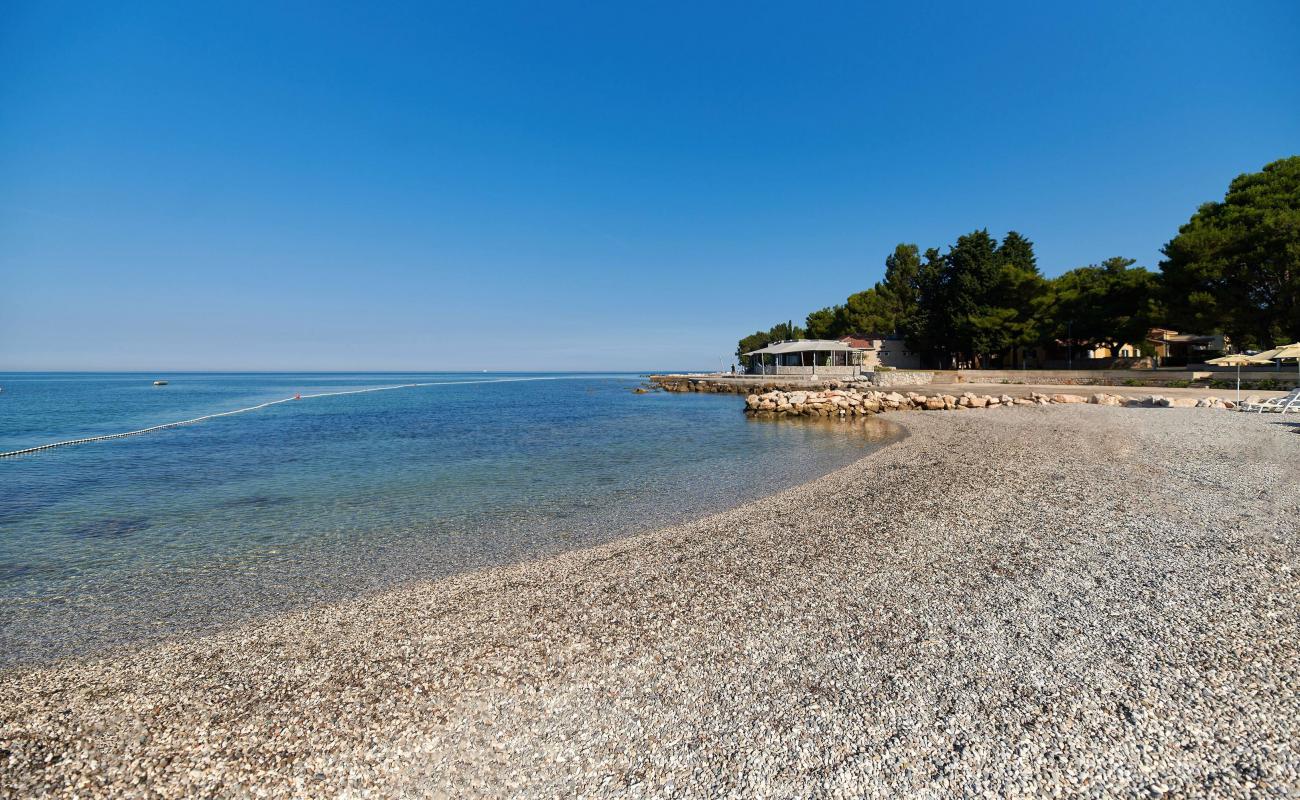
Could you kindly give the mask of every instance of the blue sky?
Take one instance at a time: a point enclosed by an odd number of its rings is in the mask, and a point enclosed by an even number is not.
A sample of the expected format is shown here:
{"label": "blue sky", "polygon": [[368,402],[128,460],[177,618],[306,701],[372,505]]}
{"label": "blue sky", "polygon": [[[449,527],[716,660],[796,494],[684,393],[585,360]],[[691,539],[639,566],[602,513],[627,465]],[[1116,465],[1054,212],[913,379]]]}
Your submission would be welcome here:
{"label": "blue sky", "polygon": [[836,302],[879,279],[886,254],[900,241],[945,246],[969,229],[1018,230],[1032,238],[1046,274],[1122,254],[1155,268],[1160,247],[1201,202],[1221,197],[1231,177],[1300,150],[1300,3],[1240,3],[610,4],[526,3],[382,4],[0,2],[0,369],[633,369],[718,367],[740,335]]}

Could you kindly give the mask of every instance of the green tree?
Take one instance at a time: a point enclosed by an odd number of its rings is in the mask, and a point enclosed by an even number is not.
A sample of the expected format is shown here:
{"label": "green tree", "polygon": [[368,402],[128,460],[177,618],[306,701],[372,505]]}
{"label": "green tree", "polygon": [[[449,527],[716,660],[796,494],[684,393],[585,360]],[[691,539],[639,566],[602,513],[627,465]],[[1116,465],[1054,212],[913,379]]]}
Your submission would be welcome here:
{"label": "green tree", "polygon": [[884,279],[867,290],[850,295],[844,306],[835,308],[838,315],[837,325],[834,329],[836,337],[847,334],[866,335],[876,333],[892,333],[900,330],[905,320],[915,311],[917,273],[921,265],[916,244],[899,244],[886,259]]}
{"label": "green tree", "polygon": [[833,339],[843,335],[844,317],[844,306],[839,306],[822,308],[809,314],[806,319],[806,330],[808,338],[817,339]]}
{"label": "green tree", "polygon": [[910,349],[922,355],[924,359],[942,367],[950,366],[951,350],[948,344],[952,339],[951,318],[949,310],[947,275],[947,263],[938,248],[928,248],[918,270],[915,282],[915,305],[912,312],[900,326]]}
{"label": "green tree", "polygon": [[1001,269],[997,242],[984,228],[959,237],[946,256],[947,312],[951,321],[952,339],[948,343],[949,349],[960,355],[962,360],[971,362],[977,367],[983,366],[988,353],[1009,346],[1000,323],[1000,313],[992,300]]}
{"label": "green tree", "polygon": [[805,331],[789,322],[776,324],[767,331],[758,331],[739,340],[736,353],[739,361],[745,363],[745,353],[760,349],[771,343],[780,341],[805,338]]}
{"label": "green tree", "polygon": [[998,255],[1003,264],[1019,271],[1037,273],[1038,269],[1032,242],[1016,231],[1009,231],[998,248]]}
{"label": "green tree", "polygon": [[895,324],[895,307],[879,283],[865,291],[850,295],[843,310],[844,330],[846,334],[866,335],[871,333],[892,331]]}
{"label": "green tree", "polygon": [[745,354],[762,348],[771,343],[772,339],[769,333],[765,331],[759,331],[744,337],[739,340],[736,354],[738,362],[745,364]]}
{"label": "green tree", "polygon": [[1165,258],[1160,264],[1170,324],[1180,329],[1226,332],[1238,345],[1264,347],[1300,339],[1300,155],[1269,163],[1261,172],[1240,175],[1232,181],[1223,201],[1203,204],[1162,251]]}
{"label": "green tree", "polygon": [[1044,339],[1069,340],[1081,348],[1104,346],[1113,350],[1126,343],[1141,345],[1147,333],[1159,316],[1159,281],[1157,275],[1141,267],[1134,267],[1134,259],[1113,257],[1100,264],[1077,268],[1066,272],[1051,281],[1049,290],[1043,298],[1041,312],[1044,320],[1043,335]]}
{"label": "green tree", "polygon": [[883,282],[877,286],[884,294],[893,311],[894,321],[888,330],[892,332],[897,330],[905,319],[915,312],[917,300],[917,282],[921,264],[918,245],[900,243],[886,260],[885,276]]}
{"label": "green tree", "polygon": [[[988,301],[993,311],[987,312],[998,321],[1003,333],[1002,338],[1003,346],[1018,349],[1034,344],[1041,340],[1042,319],[1039,313],[1042,306],[1040,298],[1047,292],[1047,283],[1038,268],[1032,242],[1015,231],[1009,231],[999,246],[998,255],[1001,265],[995,286]],[[997,352],[998,357],[1006,354]]]}

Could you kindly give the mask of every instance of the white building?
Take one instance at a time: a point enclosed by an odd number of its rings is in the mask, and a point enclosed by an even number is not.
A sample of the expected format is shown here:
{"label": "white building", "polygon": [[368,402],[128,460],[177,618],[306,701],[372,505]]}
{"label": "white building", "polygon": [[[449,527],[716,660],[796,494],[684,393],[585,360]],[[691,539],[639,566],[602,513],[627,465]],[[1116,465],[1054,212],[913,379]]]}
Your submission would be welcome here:
{"label": "white building", "polygon": [[841,341],[833,340],[797,340],[773,343],[759,349],[744,354],[748,360],[747,372],[751,374],[824,376],[852,376],[864,371],[861,350]]}

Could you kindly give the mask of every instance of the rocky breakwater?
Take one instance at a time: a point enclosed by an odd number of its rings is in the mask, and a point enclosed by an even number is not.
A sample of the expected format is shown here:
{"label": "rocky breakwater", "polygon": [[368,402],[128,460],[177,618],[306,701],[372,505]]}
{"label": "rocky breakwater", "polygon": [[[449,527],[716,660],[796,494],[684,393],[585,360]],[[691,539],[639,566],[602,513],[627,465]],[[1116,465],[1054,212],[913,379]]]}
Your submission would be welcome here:
{"label": "rocky breakwater", "polygon": [[1102,393],[1089,395],[1031,393],[1028,397],[1013,397],[1007,394],[995,395],[980,395],[968,391],[959,395],[907,393],[849,389],[833,389],[820,391],[790,391],[774,390],[746,396],[746,414],[765,416],[849,417],[904,410],[942,411],[997,408],[1018,405],[1051,405],[1088,404],[1112,406],[1233,408],[1233,403],[1216,398],[1167,398],[1156,395],[1138,398]]}

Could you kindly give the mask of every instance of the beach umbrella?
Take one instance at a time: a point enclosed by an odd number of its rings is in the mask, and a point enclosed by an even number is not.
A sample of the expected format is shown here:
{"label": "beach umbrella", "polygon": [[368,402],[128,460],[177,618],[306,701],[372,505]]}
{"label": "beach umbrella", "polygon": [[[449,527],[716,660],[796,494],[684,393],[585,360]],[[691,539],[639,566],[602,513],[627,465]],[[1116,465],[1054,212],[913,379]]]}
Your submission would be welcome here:
{"label": "beach umbrella", "polygon": [[1298,374],[1300,374],[1300,342],[1282,346],[1256,354],[1256,358],[1263,358],[1271,360],[1297,359]]}
{"label": "beach umbrella", "polygon": [[1297,365],[1298,377],[1300,377],[1300,343],[1295,343],[1278,348],[1276,354],[1272,357],[1280,359],[1297,359]]}
{"label": "beach umbrella", "polygon": [[1271,363],[1269,359],[1258,355],[1252,356],[1244,354],[1232,354],[1206,361],[1205,363],[1223,366],[1237,366],[1237,403],[1241,403],[1241,365],[1261,365]]}

